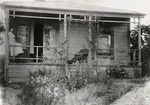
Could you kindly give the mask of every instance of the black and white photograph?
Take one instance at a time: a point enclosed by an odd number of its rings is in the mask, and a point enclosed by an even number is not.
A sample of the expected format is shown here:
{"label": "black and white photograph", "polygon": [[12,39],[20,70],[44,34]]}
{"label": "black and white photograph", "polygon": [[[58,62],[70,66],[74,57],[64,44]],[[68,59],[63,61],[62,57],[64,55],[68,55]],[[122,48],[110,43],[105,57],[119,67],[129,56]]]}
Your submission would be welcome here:
{"label": "black and white photograph", "polygon": [[150,0],[70,0],[0,0],[0,105],[150,105],[150,4]]}

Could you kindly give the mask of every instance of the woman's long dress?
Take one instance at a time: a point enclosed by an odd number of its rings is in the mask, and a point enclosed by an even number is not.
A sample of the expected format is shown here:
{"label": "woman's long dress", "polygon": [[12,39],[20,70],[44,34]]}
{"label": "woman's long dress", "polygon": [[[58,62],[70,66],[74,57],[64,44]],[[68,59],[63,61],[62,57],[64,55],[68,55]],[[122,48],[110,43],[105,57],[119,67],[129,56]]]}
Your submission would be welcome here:
{"label": "woman's long dress", "polygon": [[[9,32],[9,44],[12,45],[14,45],[10,47],[10,54],[11,56],[15,56],[19,54],[23,53],[23,50],[20,43],[17,43],[15,40],[15,35],[11,32]],[[14,46],[16,47],[13,47]]]}

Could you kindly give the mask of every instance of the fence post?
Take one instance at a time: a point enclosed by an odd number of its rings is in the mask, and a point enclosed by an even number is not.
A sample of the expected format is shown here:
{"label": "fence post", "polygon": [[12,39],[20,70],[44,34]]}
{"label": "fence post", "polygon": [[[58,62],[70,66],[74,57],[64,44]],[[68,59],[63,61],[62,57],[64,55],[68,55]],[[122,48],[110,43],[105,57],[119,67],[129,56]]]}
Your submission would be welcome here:
{"label": "fence post", "polygon": [[138,34],[139,32],[138,37],[138,51],[139,49],[138,56],[138,61],[139,61],[138,65],[141,66],[141,21],[139,17],[138,20],[138,25],[139,27]]}
{"label": "fence post", "polygon": [[88,59],[88,63],[91,69],[92,65],[92,60],[91,55],[92,55],[91,51],[91,47],[92,33],[92,16],[89,16],[89,38],[88,36],[89,40],[88,38],[89,42],[87,43],[89,44],[88,48],[89,46]]}
{"label": "fence post", "polygon": [[38,51],[39,49],[37,45],[36,50],[36,63],[38,63]]}
{"label": "fence post", "polygon": [[9,43],[8,39],[9,27],[9,9],[7,8],[5,8],[5,25],[6,29],[5,34],[6,34],[5,39],[5,63],[4,76],[4,80],[8,82],[8,70],[9,56]]}

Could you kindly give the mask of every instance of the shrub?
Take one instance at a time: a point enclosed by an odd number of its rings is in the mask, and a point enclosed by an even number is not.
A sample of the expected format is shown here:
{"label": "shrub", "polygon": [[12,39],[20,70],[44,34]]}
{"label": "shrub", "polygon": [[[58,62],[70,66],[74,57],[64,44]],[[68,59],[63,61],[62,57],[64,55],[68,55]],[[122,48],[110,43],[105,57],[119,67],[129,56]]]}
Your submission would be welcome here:
{"label": "shrub", "polygon": [[89,84],[95,81],[93,80],[95,79],[91,70],[87,69],[84,71],[84,72],[80,70],[78,70],[74,73],[75,74],[71,76],[69,82],[72,90],[73,89],[77,89],[77,90],[83,87],[87,84]]}
{"label": "shrub", "polygon": [[33,72],[30,72],[30,75],[23,87],[23,90],[21,95],[20,95],[24,104],[36,105],[40,104],[45,105],[63,105],[64,103],[64,97],[68,91],[72,91],[73,92],[76,90],[78,90],[84,87],[88,84],[94,83],[98,83],[101,79],[100,73],[95,73],[95,70],[93,70],[87,67],[88,68],[84,68],[84,70],[78,69],[77,70],[69,79],[67,77],[56,74],[51,70],[46,69],[44,68],[40,68]]}
{"label": "shrub", "polygon": [[[79,101],[75,103],[98,103],[93,105],[99,105],[99,103],[106,103],[102,105],[107,105],[115,100],[128,91],[133,87],[128,85],[121,82],[121,84],[115,84],[115,80],[111,78],[116,78],[116,74],[113,74],[114,72],[106,72],[109,74],[110,78],[107,78],[107,75],[103,79],[101,75],[107,74],[95,71],[97,70],[93,70],[89,68],[87,68],[83,70],[78,69],[69,79],[67,77],[56,74],[51,70],[48,70],[44,68],[39,68],[34,72],[30,72],[30,75],[27,81],[23,87],[22,93],[21,93],[20,97],[22,98],[23,104],[28,105],[68,105],[73,104],[75,100]],[[124,70],[125,69],[121,70],[119,68],[115,69],[116,68],[112,68],[108,70],[120,70],[120,72]]]}
{"label": "shrub", "polygon": [[63,105],[64,103],[64,97],[67,92],[66,86],[63,82],[59,82],[58,79],[54,73],[53,73],[50,69],[48,73],[47,70],[43,69],[39,69],[34,72],[30,72],[30,75],[27,81],[23,87],[22,95],[21,93],[23,103],[29,105]]}
{"label": "shrub", "polygon": [[125,69],[124,69],[120,67],[116,66],[117,67],[110,68],[107,70],[107,74],[109,78],[114,79],[127,79],[131,78],[131,77],[130,73],[126,72]]}
{"label": "shrub", "polygon": [[75,90],[82,89],[80,88],[87,86],[85,85],[95,83],[102,82],[106,82],[107,80],[107,75],[104,75],[107,73],[102,73],[102,71],[99,71],[99,72],[96,70],[92,69],[88,67],[86,67],[81,69],[79,68],[78,67],[76,71],[74,71],[74,74],[70,77],[69,82],[70,88],[71,90],[74,89],[72,90],[77,89]]}

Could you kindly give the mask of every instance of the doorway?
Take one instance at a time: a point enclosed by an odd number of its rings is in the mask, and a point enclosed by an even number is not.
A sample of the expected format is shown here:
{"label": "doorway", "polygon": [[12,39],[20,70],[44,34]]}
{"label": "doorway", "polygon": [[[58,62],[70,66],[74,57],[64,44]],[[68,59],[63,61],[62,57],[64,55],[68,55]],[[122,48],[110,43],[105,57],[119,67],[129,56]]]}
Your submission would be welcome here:
{"label": "doorway", "polygon": [[[43,46],[43,22],[39,20],[37,20],[34,25],[34,46]],[[38,56],[41,57],[43,53],[43,48],[39,47],[38,52]],[[36,57],[37,48],[34,48],[34,54]]]}

